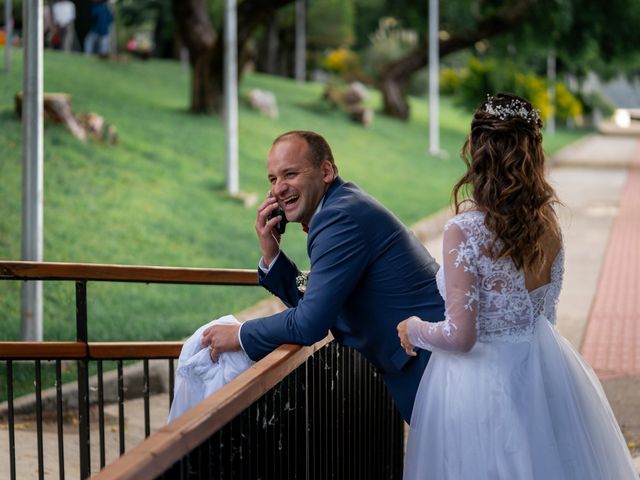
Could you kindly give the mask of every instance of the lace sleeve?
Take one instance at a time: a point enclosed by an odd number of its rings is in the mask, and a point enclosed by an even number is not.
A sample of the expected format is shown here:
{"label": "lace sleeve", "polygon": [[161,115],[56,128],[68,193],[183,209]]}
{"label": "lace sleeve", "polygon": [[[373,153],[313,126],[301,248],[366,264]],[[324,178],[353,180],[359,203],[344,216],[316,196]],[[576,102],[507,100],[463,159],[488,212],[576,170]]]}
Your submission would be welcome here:
{"label": "lace sleeve", "polygon": [[407,329],[410,342],[417,347],[430,350],[438,349],[450,351],[469,351],[476,342],[476,324],[478,305],[478,295],[476,261],[473,247],[460,227],[454,223],[450,223],[446,228],[443,241],[443,262],[445,290],[445,320],[436,323],[426,322],[414,317],[408,322]]}

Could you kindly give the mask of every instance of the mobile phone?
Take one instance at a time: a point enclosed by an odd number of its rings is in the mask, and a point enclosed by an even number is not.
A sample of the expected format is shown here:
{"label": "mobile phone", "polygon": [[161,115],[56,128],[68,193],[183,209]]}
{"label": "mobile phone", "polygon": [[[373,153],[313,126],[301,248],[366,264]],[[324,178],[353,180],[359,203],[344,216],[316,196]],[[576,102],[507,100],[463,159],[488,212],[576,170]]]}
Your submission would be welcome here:
{"label": "mobile phone", "polygon": [[284,210],[280,207],[278,207],[270,213],[267,217],[267,221],[268,221],[278,216],[281,216],[281,220],[275,225],[275,228],[281,235],[285,233],[287,221]]}

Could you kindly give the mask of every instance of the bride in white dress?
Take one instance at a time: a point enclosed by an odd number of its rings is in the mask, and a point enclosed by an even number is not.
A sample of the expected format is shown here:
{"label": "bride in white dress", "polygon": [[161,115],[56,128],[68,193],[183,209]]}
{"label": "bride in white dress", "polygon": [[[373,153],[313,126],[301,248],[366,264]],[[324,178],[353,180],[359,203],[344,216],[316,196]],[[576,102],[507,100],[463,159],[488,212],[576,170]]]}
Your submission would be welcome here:
{"label": "bride in white dress", "polygon": [[[545,179],[540,116],[525,99],[509,94],[499,94],[489,99],[476,111],[462,155],[469,169],[453,190],[457,215],[446,226],[443,244],[443,266],[437,274],[438,286],[447,306],[444,322],[430,323],[413,316],[397,326],[402,344],[410,355],[415,347],[434,351],[415,398],[406,454],[404,479],[503,480],[638,480],[631,457],[599,381],[590,367],[555,328],[556,306],[562,282],[564,252],[559,228],[553,209],[556,194]],[[468,191],[470,208],[461,213],[460,192]]]}

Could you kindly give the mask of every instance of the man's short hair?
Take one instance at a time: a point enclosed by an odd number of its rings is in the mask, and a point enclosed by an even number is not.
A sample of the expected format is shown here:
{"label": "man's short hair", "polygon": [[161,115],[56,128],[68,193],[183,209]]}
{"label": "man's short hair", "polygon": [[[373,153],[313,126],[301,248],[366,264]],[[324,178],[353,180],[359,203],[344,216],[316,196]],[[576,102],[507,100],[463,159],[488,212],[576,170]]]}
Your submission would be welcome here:
{"label": "man's short hair", "polygon": [[278,143],[291,137],[298,137],[304,139],[307,144],[309,151],[309,159],[314,166],[320,167],[325,160],[329,160],[336,176],[338,173],[338,168],[336,164],[330,147],[327,141],[320,135],[314,132],[301,130],[294,130],[283,133],[272,142],[272,147]]}

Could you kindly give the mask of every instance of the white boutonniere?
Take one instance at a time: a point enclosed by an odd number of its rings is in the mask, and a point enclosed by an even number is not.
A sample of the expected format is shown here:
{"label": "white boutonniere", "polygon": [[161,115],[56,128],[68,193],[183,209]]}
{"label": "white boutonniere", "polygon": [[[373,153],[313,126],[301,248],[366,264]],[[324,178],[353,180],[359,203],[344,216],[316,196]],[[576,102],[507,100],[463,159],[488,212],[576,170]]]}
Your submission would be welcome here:
{"label": "white boutonniere", "polygon": [[298,291],[304,294],[305,291],[307,286],[309,273],[307,272],[302,272],[297,275],[296,280],[296,284]]}

